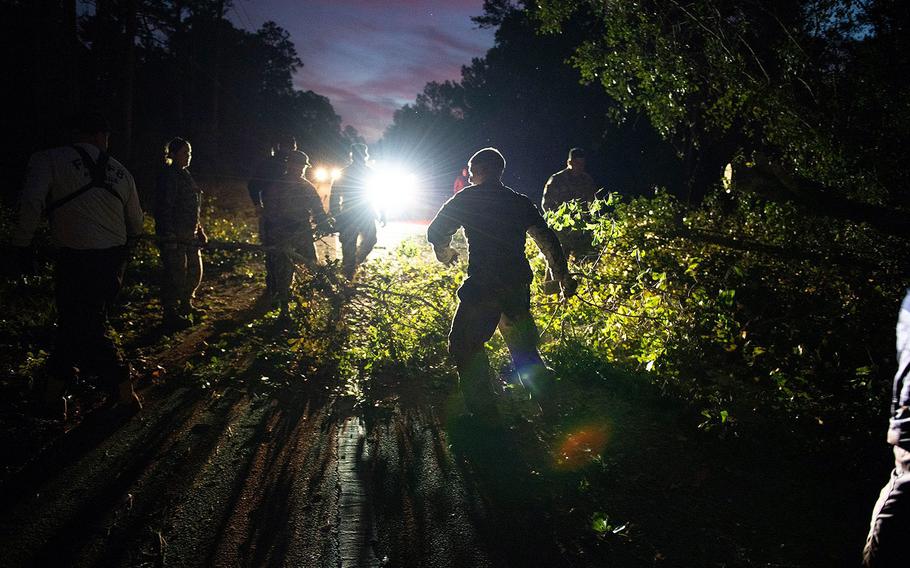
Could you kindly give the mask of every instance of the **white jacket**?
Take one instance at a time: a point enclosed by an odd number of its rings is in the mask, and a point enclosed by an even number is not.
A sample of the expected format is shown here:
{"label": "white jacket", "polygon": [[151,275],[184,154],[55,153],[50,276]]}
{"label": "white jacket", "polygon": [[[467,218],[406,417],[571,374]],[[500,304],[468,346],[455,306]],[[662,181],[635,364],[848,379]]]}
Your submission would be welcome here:
{"label": "white jacket", "polygon": [[[116,197],[103,188],[93,188],[55,209],[50,216],[51,235],[57,246],[77,249],[104,249],[126,244],[127,238],[140,235],[143,227],[143,216],[133,176],[116,160],[110,157],[107,166],[107,181],[118,195]],[[17,226],[11,243],[19,247],[29,245],[45,211],[46,206],[80,189],[91,181],[91,172],[73,146],[65,146],[35,153],[31,156],[21,199]],[[89,143],[79,143],[94,161],[98,159],[101,150]]]}

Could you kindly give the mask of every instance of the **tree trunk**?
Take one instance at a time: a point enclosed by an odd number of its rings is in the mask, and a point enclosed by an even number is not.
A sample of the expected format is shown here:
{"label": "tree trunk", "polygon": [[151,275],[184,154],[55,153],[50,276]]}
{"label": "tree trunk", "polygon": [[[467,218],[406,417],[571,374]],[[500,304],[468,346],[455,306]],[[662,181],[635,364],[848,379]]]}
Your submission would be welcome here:
{"label": "tree trunk", "polygon": [[133,113],[135,81],[137,24],[137,0],[127,0],[124,11],[125,23],[125,29],[121,94],[122,143],[122,155],[126,162],[131,162],[133,146]]}

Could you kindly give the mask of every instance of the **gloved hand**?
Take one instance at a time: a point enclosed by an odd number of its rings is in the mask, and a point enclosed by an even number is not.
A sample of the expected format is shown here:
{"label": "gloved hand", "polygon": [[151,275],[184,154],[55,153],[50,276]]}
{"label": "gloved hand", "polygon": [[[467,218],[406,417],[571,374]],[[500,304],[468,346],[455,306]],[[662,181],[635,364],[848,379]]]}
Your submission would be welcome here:
{"label": "gloved hand", "polygon": [[577,290],[578,285],[577,280],[572,276],[567,274],[562,277],[560,281],[560,285],[562,290],[562,294],[564,298],[569,298],[575,295]]}
{"label": "gloved hand", "polygon": [[434,252],[438,261],[442,263],[448,267],[458,260],[458,254],[453,248],[449,247],[442,247],[438,248],[434,247]]}
{"label": "gloved hand", "polygon": [[197,228],[196,234],[196,238],[198,242],[204,245],[208,243],[208,237],[201,226]]}

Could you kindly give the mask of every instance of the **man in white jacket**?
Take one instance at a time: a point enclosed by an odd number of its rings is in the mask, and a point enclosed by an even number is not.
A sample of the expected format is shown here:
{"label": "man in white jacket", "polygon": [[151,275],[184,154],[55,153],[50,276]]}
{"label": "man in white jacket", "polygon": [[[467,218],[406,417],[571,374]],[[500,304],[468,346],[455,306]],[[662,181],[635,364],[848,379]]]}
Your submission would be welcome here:
{"label": "man in white jacket", "polygon": [[103,115],[88,112],[75,118],[75,144],[35,153],[30,159],[12,244],[27,251],[43,215],[48,217],[53,242],[59,249],[54,273],[58,326],[56,344],[48,362],[49,374],[45,400],[50,411],[65,410],[65,388],[78,374],[96,377],[99,385],[110,393],[110,402],[136,408],[142,406],[133,390],[130,369],[119,349],[109,336],[108,307],[120,290],[127,257],[127,243],[142,232],[143,216],[134,180],[124,166],[107,154],[110,129]]}

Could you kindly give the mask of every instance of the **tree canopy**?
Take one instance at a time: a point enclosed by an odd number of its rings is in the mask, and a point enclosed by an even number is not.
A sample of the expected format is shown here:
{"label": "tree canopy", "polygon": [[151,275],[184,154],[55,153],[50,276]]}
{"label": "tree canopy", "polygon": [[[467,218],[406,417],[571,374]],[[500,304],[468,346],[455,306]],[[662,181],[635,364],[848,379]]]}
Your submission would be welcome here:
{"label": "tree canopy", "polygon": [[272,21],[253,32],[237,28],[225,17],[232,4],[223,0],[104,0],[79,4],[72,0],[53,0],[38,2],[7,1],[2,31],[11,49],[4,50],[5,70],[20,83],[12,92],[12,136],[3,152],[10,199],[29,152],[64,141],[64,120],[79,108],[92,107],[105,113],[113,123],[112,149],[142,180],[160,165],[163,143],[177,135],[193,141],[197,175],[242,178],[265,155],[279,133],[295,134],[301,147],[318,159],[340,160],[356,131],[341,129],[341,121],[326,96],[294,88],[293,74],[303,66],[288,32]]}

